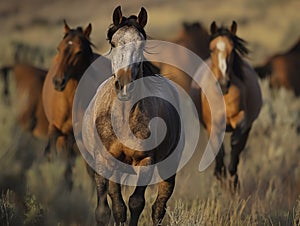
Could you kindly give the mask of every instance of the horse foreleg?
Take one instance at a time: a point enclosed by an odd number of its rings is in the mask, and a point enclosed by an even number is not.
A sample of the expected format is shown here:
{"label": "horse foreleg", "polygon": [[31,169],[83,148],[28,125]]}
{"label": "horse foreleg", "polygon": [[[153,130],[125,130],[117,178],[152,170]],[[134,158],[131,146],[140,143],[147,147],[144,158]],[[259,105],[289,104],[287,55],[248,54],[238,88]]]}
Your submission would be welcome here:
{"label": "horse foreleg", "polygon": [[222,144],[218,153],[216,157],[216,163],[215,167],[214,174],[218,180],[222,183],[224,178],[226,178],[226,168],[224,162],[225,151],[224,150],[224,145]]}
{"label": "horse foreleg", "polygon": [[[224,163],[224,159],[225,153],[223,142],[216,156],[215,163],[216,163],[214,171],[214,174],[218,180],[222,183],[224,181],[222,180],[226,178],[226,168]],[[206,123],[206,130],[207,128],[208,137],[212,136],[211,135],[211,130],[212,128],[211,123]]]}
{"label": "horse foreleg", "polygon": [[[109,184],[108,193],[111,198],[112,202],[112,206],[113,214],[116,225],[123,225],[126,221],[127,215],[126,217],[127,208],[123,199],[121,191],[121,187],[120,184],[112,181],[109,181]],[[115,181],[119,182],[119,178],[115,178],[118,179]]]}
{"label": "horse foreleg", "polygon": [[94,177],[96,186],[97,194],[97,206],[95,211],[95,215],[96,221],[98,226],[107,226],[109,222],[111,214],[111,211],[109,207],[107,199],[108,189],[108,180],[100,175],[96,173],[95,172]]}
{"label": "horse foreleg", "polygon": [[[131,216],[129,226],[134,226],[138,225],[138,222],[140,215],[144,208],[145,204],[145,196],[144,198],[146,187],[148,186],[137,186],[132,195],[130,196],[129,201],[129,207]],[[138,175],[138,185],[141,184],[149,184],[152,178],[153,172],[153,166],[151,166],[152,162],[153,162],[151,157],[148,157],[144,159],[137,165],[140,166],[146,166],[145,168],[141,167],[139,172]]]}
{"label": "horse foreleg", "polygon": [[160,225],[162,221],[166,211],[166,206],[167,202],[171,196],[173,192],[175,184],[175,175],[173,175],[173,176],[159,183],[158,188],[158,194],[156,200],[153,205],[152,208],[152,217],[153,225],[155,226]]}
{"label": "horse foreleg", "polygon": [[71,156],[67,159],[67,163],[66,168],[64,174],[66,184],[69,191],[71,191],[73,187],[73,170],[75,163],[75,156]]}
{"label": "horse foreleg", "polygon": [[51,153],[54,148],[55,153],[56,151],[56,143],[57,139],[60,134],[59,130],[52,124],[50,124],[48,128],[48,141],[46,146],[44,150],[44,154],[48,159],[49,161],[51,158]]}
{"label": "horse foreleg", "polygon": [[34,114],[36,107],[35,105],[30,104],[27,106],[18,113],[17,120],[19,124],[22,128],[23,129],[28,132],[32,132],[34,129],[37,123],[36,117]]}
{"label": "horse foreleg", "polygon": [[235,192],[239,186],[239,182],[238,178],[237,169],[238,166],[240,153],[242,152],[245,147],[248,137],[251,128],[247,129],[246,132],[242,133],[239,131],[239,127],[235,130],[234,130],[231,136],[231,157],[229,167],[230,179],[229,184],[231,191]]}

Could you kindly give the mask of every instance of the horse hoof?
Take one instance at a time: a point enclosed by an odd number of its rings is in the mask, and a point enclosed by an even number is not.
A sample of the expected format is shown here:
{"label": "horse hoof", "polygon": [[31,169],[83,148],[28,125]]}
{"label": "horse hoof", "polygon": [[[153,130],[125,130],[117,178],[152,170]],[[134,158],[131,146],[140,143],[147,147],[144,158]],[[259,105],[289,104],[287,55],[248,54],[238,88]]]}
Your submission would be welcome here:
{"label": "horse hoof", "polygon": [[214,175],[219,183],[221,187],[225,187],[226,189],[226,180],[227,174],[226,176],[226,171],[225,167],[221,167],[223,168],[220,170],[215,169]]}
{"label": "horse hoof", "polygon": [[238,175],[236,174],[231,176],[230,176],[228,181],[229,189],[232,194],[238,194],[240,191],[240,183],[238,179]]}
{"label": "horse hoof", "polygon": [[226,179],[227,176],[226,169],[227,168],[223,167],[220,169],[215,169],[214,174],[214,176],[218,179],[216,180],[221,180]]}
{"label": "horse hoof", "polygon": [[46,149],[44,151],[44,155],[48,162],[51,162],[52,160],[52,156],[50,150]]}

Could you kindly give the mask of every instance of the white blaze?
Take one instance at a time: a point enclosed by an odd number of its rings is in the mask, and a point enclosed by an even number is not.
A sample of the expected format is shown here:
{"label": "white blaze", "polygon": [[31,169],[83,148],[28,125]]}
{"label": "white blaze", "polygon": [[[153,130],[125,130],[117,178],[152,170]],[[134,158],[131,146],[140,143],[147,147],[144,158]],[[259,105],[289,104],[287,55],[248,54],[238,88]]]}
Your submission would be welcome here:
{"label": "white blaze", "polygon": [[225,77],[226,69],[227,69],[226,60],[224,57],[225,55],[224,53],[226,46],[224,41],[219,41],[216,46],[219,51],[218,56],[219,68],[223,76],[224,77]]}

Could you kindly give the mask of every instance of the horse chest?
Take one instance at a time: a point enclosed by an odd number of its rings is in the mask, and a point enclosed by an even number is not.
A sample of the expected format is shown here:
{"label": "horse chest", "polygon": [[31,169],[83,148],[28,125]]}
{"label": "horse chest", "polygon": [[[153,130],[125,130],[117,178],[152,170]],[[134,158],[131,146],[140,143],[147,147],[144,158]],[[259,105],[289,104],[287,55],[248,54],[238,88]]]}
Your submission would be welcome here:
{"label": "horse chest", "polygon": [[[139,148],[135,149],[128,147],[122,143],[122,139],[129,137],[134,136],[139,140],[135,143],[136,147],[140,147],[139,141],[141,141],[149,137],[150,134],[149,125],[150,118],[146,111],[142,111],[136,105],[132,110],[130,102],[126,102],[119,106],[115,106],[112,110],[111,105],[108,109],[103,104],[101,107],[96,119],[96,125],[97,131],[101,140],[107,151],[111,153],[114,157],[120,160],[129,164],[135,165],[139,160],[149,156],[149,153],[139,150]],[[130,112],[129,117],[125,112]],[[117,121],[113,122],[115,118]],[[127,121],[127,117],[129,118]]]}
{"label": "horse chest", "polygon": [[231,117],[235,115],[240,111],[242,106],[241,105],[241,94],[238,88],[234,85],[232,85],[229,90],[228,94],[224,95],[224,99],[226,106],[226,111],[227,117]]}

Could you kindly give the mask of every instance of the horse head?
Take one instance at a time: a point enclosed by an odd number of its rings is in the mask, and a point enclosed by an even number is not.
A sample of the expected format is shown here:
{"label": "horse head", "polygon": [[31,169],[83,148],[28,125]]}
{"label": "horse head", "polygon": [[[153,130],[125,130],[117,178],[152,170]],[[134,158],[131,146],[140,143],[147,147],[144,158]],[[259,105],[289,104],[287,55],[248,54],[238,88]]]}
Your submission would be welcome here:
{"label": "horse head", "polygon": [[64,27],[65,33],[64,37],[57,47],[58,52],[56,56],[55,61],[56,65],[52,81],[55,89],[58,91],[63,91],[66,86],[69,79],[72,78],[79,80],[86,69],[90,65],[93,55],[91,48],[91,43],[89,39],[92,27],[90,23],[84,30],[80,27],[72,30],[64,20]]}
{"label": "horse head", "polygon": [[113,15],[113,23],[109,29],[107,35],[109,41],[111,46],[111,55],[112,69],[114,74],[115,84],[115,88],[119,99],[124,100],[129,100],[131,96],[134,86],[132,82],[142,76],[142,62],[144,57],[143,52],[144,47],[146,38],[146,34],[144,28],[147,22],[147,14],[146,10],[142,7],[138,16],[133,15],[127,18],[122,15],[121,7],[119,6],[114,10]]}

